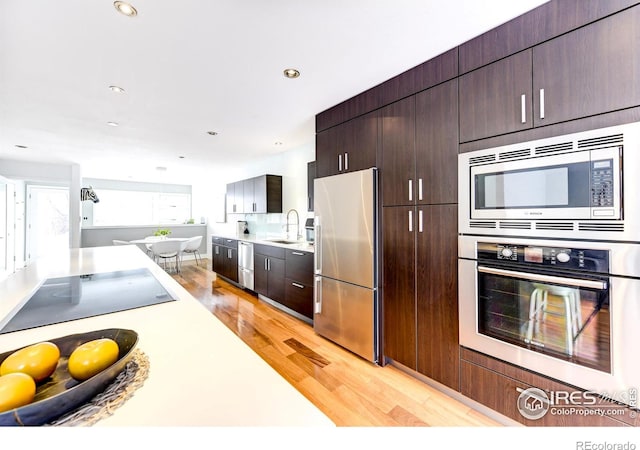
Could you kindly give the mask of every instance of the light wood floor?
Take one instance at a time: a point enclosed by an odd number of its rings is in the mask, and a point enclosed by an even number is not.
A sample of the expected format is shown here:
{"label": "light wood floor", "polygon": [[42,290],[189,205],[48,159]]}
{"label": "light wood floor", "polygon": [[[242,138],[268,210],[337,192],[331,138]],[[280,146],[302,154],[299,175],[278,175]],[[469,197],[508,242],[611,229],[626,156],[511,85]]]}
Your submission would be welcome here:
{"label": "light wood floor", "polygon": [[312,326],[277,309],[245,291],[219,279],[214,287],[209,261],[203,260],[199,267],[192,262],[184,262],[181,273],[172,275],[177,281],[289,382],[339,426],[500,426],[500,424],[471,408],[392,366],[379,367],[358,357],[314,333]]}

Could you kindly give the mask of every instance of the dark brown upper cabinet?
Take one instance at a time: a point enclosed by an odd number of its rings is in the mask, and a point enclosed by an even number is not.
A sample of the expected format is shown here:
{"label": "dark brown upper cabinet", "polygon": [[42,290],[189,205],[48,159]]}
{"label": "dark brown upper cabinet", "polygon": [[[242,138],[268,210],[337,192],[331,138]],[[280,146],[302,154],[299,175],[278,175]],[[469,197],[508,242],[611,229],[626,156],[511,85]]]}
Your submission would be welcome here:
{"label": "dark brown upper cabinet", "polygon": [[460,142],[467,142],[536,127],[558,123],[640,105],[640,88],[636,79],[640,64],[640,55],[636,48],[640,38],[640,6],[636,6],[600,20],[541,44],[468,73],[460,77]]}
{"label": "dark brown upper cabinet", "polygon": [[381,110],[382,130],[382,197],[384,206],[423,204],[457,203],[458,109],[458,81],[454,79],[387,106]]}
{"label": "dark brown upper cabinet", "polygon": [[317,178],[365,169],[376,166],[376,161],[378,137],[378,112],[372,112],[327,129],[316,134],[316,174]]}
{"label": "dark brown upper cabinet", "polygon": [[636,6],[537,46],[533,50],[534,126],[540,126],[561,122],[640,105],[640,85],[638,78],[640,71],[640,53],[637,48],[640,41],[640,6]]}
{"label": "dark brown upper cabinet", "polygon": [[458,81],[455,79],[416,94],[416,176],[417,182],[415,195],[417,204],[430,204],[457,203],[457,160],[459,139],[458,134]]}
{"label": "dark brown upper cabinet", "polygon": [[531,128],[533,123],[532,112],[532,84],[531,79],[532,61],[531,50],[529,49],[459,77],[460,142],[465,142],[525,129]]}
{"label": "dark brown upper cabinet", "polygon": [[415,95],[393,103],[381,109],[381,124],[382,130],[381,145],[382,153],[381,178],[382,202],[383,206],[410,205],[415,204],[416,182],[415,162],[416,154],[415,138],[416,114]]}
{"label": "dark brown upper cabinet", "polygon": [[247,214],[254,213],[282,213],[282,177],[278,175],[264,175],[235,182],[227,185],[227,213],[243,213]]}

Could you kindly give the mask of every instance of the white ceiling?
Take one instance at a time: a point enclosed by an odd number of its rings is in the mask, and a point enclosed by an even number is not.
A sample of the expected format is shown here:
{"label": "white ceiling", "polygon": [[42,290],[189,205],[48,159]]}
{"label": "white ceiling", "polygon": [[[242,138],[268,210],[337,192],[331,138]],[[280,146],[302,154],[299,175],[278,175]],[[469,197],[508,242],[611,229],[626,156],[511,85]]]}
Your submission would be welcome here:
{"label": "white ceiling", "polygon": [[[314,0],[131,0],[138,11],[137,17],[125,17],[116,11],[111,0],[0,0],[0,159],[80,164],[82,176],[153,181],[160,176],[180,182],[186,178],[180,174],[203,172],[222,177],[226,171],[249,160],[307,146],[313,146],[316,114],[435,56],[545,2],[541,0]],[[299,68],[301,77],[291,80],[283,76],[284,68]],[[110,84],[126,89],[123,95],[108,90]],[[159,175],[156,166],[165,166],[169,170]],[[119,122],[119,128],[106,125],[109,121]],[[218,131],[218,136],[208,136],[208,130]]]}

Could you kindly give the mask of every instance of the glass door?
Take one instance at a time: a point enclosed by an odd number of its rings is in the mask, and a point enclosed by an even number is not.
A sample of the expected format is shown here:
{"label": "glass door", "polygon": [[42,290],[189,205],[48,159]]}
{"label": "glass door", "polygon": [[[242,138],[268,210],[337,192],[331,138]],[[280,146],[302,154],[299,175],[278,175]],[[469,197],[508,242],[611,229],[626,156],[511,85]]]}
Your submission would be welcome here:
{"label": "glass door", "polygon": [[566,273],[537,271],[531,274],[520,270],[514,271],[495,266],[478,265],[478,333],[541,353],[607,372],[611,372],[611,344],[609,284],[607,277],[577,278]]}
{"label": "glass door", "polygon": [[68,187],[52,186],[28,185],[27,190],[27,261],[31,262],[40,257],[66,251],[69,249],[69,191]]}

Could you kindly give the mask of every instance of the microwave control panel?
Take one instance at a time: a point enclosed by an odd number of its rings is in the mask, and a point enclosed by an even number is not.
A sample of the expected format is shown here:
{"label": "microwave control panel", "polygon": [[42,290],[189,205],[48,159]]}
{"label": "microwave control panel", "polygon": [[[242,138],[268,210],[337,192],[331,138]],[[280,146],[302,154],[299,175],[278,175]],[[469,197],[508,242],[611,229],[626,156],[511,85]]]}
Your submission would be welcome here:
{"label": "microwave control panel", "polygon": [[606,160],[591,161],[591,207],[614,207],[614,174],[613,159],[604,159]]}
{"label": "microwave control panel", "polygon": [[579,249],[575,248],[542,246],[499,243],[489,243],[479,242],[477,249],[477,259],[484,261],[493,261],[513,266],[519,265],[556,267],[566,269],[584,270],[592,272],[603,273],[609,273],[609,250]]}

